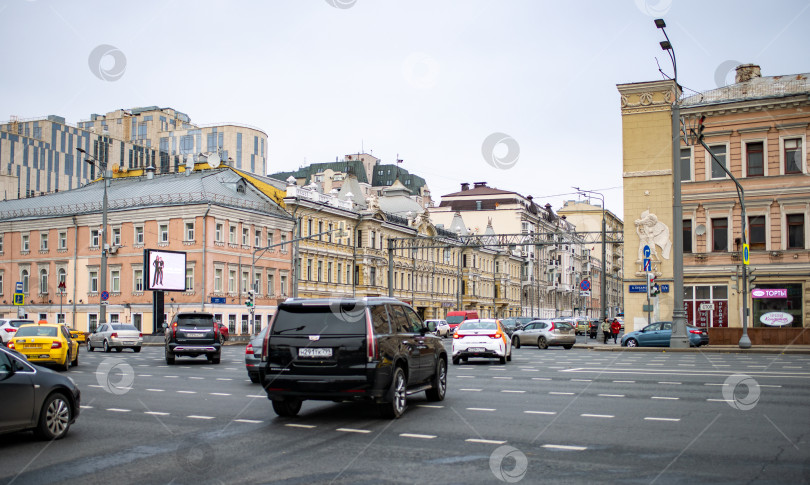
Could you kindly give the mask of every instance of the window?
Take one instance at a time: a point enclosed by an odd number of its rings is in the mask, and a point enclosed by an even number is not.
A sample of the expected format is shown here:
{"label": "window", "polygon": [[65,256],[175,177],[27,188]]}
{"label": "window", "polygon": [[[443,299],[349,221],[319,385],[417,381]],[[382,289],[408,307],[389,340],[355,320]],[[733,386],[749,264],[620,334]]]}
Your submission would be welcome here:
{"label": "window", "polygon": [[48,251],[48,233],[40,233],[40,250],[43,251]]}
{"label": "window", "polygon": [[230,334],[232,334],[232,335],[236,333],[236,315],[231,314],[229,317],[228,325]]}
{"label": "window", "polygon": [[139,245],[143,245],[144,243],[144,230],[143,226],[136,226],[134,230],[135,230],[135,244]]}
{"label": "window", "polygon": [[246,294],[249,288],[248,286],[249,284],[249,272],[247,271],[243,271],[241,275],[241,289],[243,294]]}
{"label": "window", "polygon": [[312,219],[308,219],[307,224],[307,236],[312,236],[313,234],[313,230]]}
{"label": "window", "polygon": [[91,293],[97,293],[99,285],[98,276],[98,271],[95,269],[90,269],[88,276],[89,282],[89,286],[88,291]]}
{"label": "window", "polygon": [[342,279],[342,275],[341,277],[342,271],[342,263],[337,263],[336,279],[336,283],[340,284]]}
{"label": "window", "polygon": [[311,259],[307,259],[307,270],[306,275],[307,275],[306,279],[310,281],[312,281],[312,270],[313,262]]}
{"label": "window", "polygon": [[223,225],[222,223],[217,223],[215,227],[215,241],[220,242],[222,241],[222,237]]}
{"label": "window", "polygon": [[142,314],[137,313],[132,315],[132,323],[140,332],[142,329]]}
{"label": "window", "polygon": [[711,164],[711,179],[725,178],[726,174],[722,167],[726,167],[726,146],[722,145],[716,146],[710,147],[711,152],[722,166],[715,163],[711,156],[707,156],[707,163]]}
{"label": "window", "polygon": [[686,148],[680,150],[681,176],[681,181],[687,181],[691,180],[691,148]]}
{"label": "window", "polygon": [[266,247],[270,247],[273,246],[274,242],[274,236],[272,230],[268,229],[267,232],[267,237],[266,239],[267,243]]}
{"label": "window", "polygon": [[40,294],[48,294],[48,273],[47,269],[41,269],[40,271],[39,286],[39,290]]}
{"label": "window", "polygon": [[261,247],[261,231],[260,229],[256,229],[255,232],[255,240],[254,247],[259,248],[257,247]]}
{"label": "window", "polygon": [[249,321],[249,316],[248,314],[244,314],[242,315],[241,324],[241,333],[244,334],[248,334],[249,332],[249,327],[248,329]]}
{"label": "window", "polygon": [[188,290],[193,290],[194,288],[194,271],[193,267],[187,267],[186,269],[185,280],[185,289]]}
{"label": "window", "polygon": [[323,262],[319,260],[317,263],[317,281],[319,282],[323,281],[322,274],[323,266]]}
{"label": "window", "polygon": [[275,283],[274,276],[272,273],[268,273],[267,278],[267,292],[268,296],[277,294],[275,292]]}
{"label": "window", "polygon": [[362,232],[361,230],[357,230],[356,241],[356,246],[359,248],[363,247],[362,246]]}
{"label": "window", "polygon": [[285,244],[287,240],[287,235],[285,234],[281,234],[281,248],[282,252],[286,252],[286,249]]}
{"label": "window", "polygon": [[327,265],[326,282],[328,283],[332,283],[333,262],[328,262]]}
{"label": "window", "polygon": [[232,293],[236,292],[236,271],[234,270],[229,270],[228,290],[231,294]]}
{"label": "window", "polygon": [[169,239],[168,228],[168,224],[160,224],[159,227],[159,242],[164,243],[168,243]]}
{"label": "window", "polygon": [[121,246],[121,229],[119,228],[113,228],[112,231],[112,244],[116,246]]}
{"label": "window", "polygon": [[262,293],[261,289],[261,285],[262,275],[261,271],[254,272],[254,276],[252,284],[253,286],[253,290],[258,293]]}
{"label": "window", "polygon": [[236,226],[232,224],[229,228],[229,243],[232,244],[236,244]]}
{"label": "window", "polygon": [[280,278],[280,286],[279,290],[282,297],[287,295],[287,276],[285,275],[281,275]]}
{"label": "window", "polygon": [[23,234],[21,240],[21,251],[26,252],[30,250],[29,245],[29,235],[27,234]]}
{"label": "window", "polygon": [[798,138],[795,139],[788,139],[784,140],[784,149],[785,171],[786,174],[797,173],[802,173],[802,140]]}
{"label": "window", "polygon": [[100,240],[99,231],[96,229],[92,229],[90,232],[90,246],[95,248],[99,247]]}
{"label": "window", "polygon": [[323,223],[322,221],[318,221],[318,232],[319,236],[318,237],[318,241],[323,240],[323,235],[321,234],[323,231]]}
{"label": "window", "polygon": [[88,314],[88,328],[90,332],[95,332],[98,326],[98,314]]}
{"label": "window", "polygon": [[223,275],[223,269],[219,268],[215,268],[214,283],[214,291],[218,293],[222,293]]}
{"label": "window", "polygon": [[[728,301],[728,287],[724,285],[715,285],[707,286],[684,286],[684,306],[687,311],[687,324],[700,327],[727,327],[729,310]],[[701,304],[712,304],[712,310],[700,310]]]}
{"label": "window", "polygon": [[683,253],[692,253],[692,219],[685,219],[682,224],[683,230]]}
{"label": "window", "polygon": [[804,249],[805,245],[804,236],[804,214],[792,214],[787,216],[787,231],[788,235],[787,246],[788,249]]}
{"label": "window", "polygon": [[[67,249],[67,232],[65,231],[60,231],[58,235],[58,248],[59,250],[63,250]],[[2,245],[0,242],[0,252],[2,252]]]}
{"label": "window", "polygon": [[763,142],[746,143],[747,161],[747,177],[760,176],[764,176],[764,155]]}
{"label": "window", "polygon": [[111,269],[110,274],[110,291],[114,293],[120,293],[120,269]]}
{"label": "window", "polygon": [[3,253],[3,235],[0,235],[0,253]]}
{"label": "window", "polygon": [[372,249],[376,248],[375,242],[376,238],[376,232],[372,230],[370,233],[370,246]]}
{"label": "window", "polygon": [[195,239],[194,228],[194,223],[192,222],[186,222],[185,225],[185,233],[186,241],[194,241]]}
{"label": "window", "polygon": [[144,288],[143,279],[143,269],[133,269],[133,287],[135,292],[143,292]]}
{"label": "window", "polygon": [[719,252],[728,251],[728,218],[711,218],[712,230],[712,251]]}
{"label": "window", "polygon": [[372,286],[376,286],[377,279],[376,278],[376,268],[372,266],[372,267],[369,268],[369,285]]}
{"label": "window", "polygon": [[766,233],[765,216],[753,216],[748,218],[749,234],[749,246],[751,250],[762,250],[766,249]]}
{"label": "window", "polygon": [[20,279],[23,284],[23,293],[28,295],[29,291],[29,273],[27,269],[23,269],[20,274],[21,275]]}
{"label": "window", "polygon": [[247,228],[243,228],[242,233],[242,245],[244,246],[248,246],[249,244],[249,229]]}

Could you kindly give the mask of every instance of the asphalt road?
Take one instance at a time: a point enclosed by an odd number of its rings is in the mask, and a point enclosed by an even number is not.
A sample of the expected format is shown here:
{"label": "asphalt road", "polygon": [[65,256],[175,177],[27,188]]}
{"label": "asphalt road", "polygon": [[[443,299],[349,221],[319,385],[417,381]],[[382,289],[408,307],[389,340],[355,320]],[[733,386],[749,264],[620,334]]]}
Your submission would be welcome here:
{"label": "asphalt road", "polygon": [[80,366],[67,372],[83,389],[82,414],[65,439],[50,443],[37,442],[29,432],[0,436],[0,484],[79,483],[281,483],[285,484],[430,483],[810,483],[810,356],[650,352],[604,352],[523,347],[515,351],[513,361],[502,366],[492,360],[450,367],[447,399],[439,404],[426,401],[422,392],[411,397],[407,413],[399,420],[380,419],[375,408],[367,404],[306,402],[298,418],[277,418],[259,386],[250,383],[244,370],[242,346],[228,346],[219,365],[210,365],[203,359],[178,359],[178,366],[165,367],[160,346],[144,348],[141,353],[80,353]]}

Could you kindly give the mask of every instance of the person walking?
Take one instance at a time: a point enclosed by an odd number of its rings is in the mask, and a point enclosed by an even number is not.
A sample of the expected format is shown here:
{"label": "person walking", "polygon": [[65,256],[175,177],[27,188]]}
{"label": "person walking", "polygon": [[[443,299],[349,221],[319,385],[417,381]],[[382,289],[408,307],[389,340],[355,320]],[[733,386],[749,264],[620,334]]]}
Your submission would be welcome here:
{"label": "person walking", "polygon": [[615,344],[616,343],[621,329],[621,325],[618,320],[619,319],[614,319],[610,326],[612,335]]}
{"label": "person walking", "polygon": [[609,318],[605,318],[602,323],[601,327],[603,334],[603,343],[606,344],[611,334],[611,325],[608,319]]}

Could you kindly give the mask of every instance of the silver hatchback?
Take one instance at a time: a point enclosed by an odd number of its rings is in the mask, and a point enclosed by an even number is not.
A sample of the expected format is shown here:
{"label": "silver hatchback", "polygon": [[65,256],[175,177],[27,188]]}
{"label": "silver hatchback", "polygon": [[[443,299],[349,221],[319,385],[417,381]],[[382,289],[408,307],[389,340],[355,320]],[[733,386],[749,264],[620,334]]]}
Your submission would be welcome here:
{"label": "silver hatchback", "polygon": [[541,349],[545,349],[551,346],[561,346],[567,349],[571,349],[576,341],[576,331],[574,327],[571,323],[561,320],[536,320],[527,324],[520,330],[515,331],[512,337],[513,347],[518,348],[522,345],[535,345]]}

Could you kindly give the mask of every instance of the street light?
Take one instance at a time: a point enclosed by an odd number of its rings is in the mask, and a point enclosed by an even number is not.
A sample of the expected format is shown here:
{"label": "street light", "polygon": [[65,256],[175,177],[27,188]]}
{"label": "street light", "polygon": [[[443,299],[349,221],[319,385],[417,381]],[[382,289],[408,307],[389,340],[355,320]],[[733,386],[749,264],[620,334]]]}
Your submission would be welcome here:
{"label": "street light", "polygon": [[655,19],[655,24],[657,28],[661,29],[666,39],[660,43],[662,49],[668,53],[673,65],[675,88],[672,106],[672,147],[673,201],[673,300],[673,328],[670,343],[670,348],[689,348],[689,342],[686,331],[686,314],[683,301],[684,292],[683,283],[683,220],[681,196],[680,136],[681,130],[679,108],[680,87],[677,80],[677,67],[674,49],[665,30],[666,25],[663,19]]}
{"label": "street light", "polygon": [[595,191],[581,189],[578,187],[572,187],[582,194],[593,194],[597,196],[601,199],[602,207],[601,236],[601,248],[602,256],[600,282],[600,320],[603,321],[607,317],[606,310],[606,228],[605,205],[604,195]]}
{"label": "street light", "polygon": [[101,249],[101,268],[99,296],[99,323],[106,323],[106,301],[101,299],[101,294],[106,292],[107,274],[106,276],[107,266],[107,255],[108,247],[107,240],[108,226],[107,222],[108,210],[108,203],[107,186],[110,180],[106,162],[97,160],[91,155],[81,148],[76,149],[86,157],[84,161],[98,167],[102,171],[103,187],[102,220]]}

